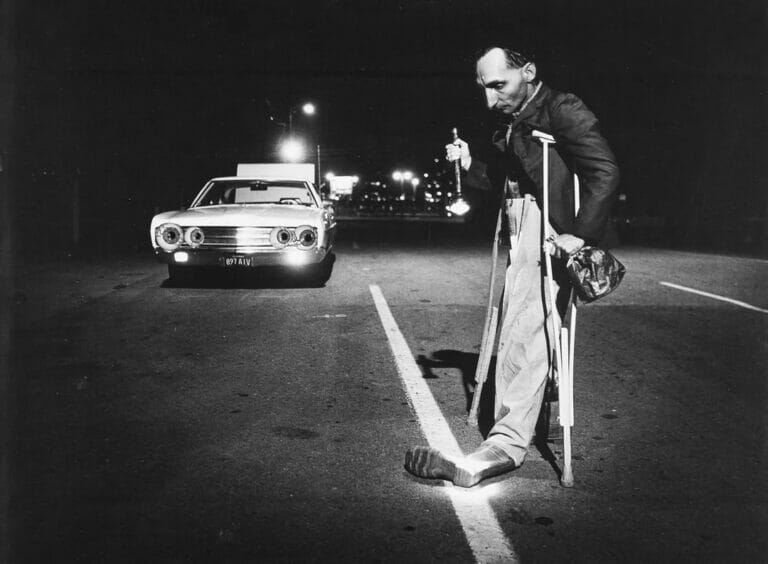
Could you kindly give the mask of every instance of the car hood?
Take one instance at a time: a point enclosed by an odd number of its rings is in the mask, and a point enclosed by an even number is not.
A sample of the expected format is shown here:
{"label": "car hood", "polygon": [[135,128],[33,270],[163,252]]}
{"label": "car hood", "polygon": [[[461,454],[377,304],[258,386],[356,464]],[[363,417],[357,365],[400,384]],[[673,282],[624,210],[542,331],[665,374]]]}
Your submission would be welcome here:
{"label": "car hood", "polygon": [[272,204],[252,204],[248,205],[232,205],[208,206],[173,212],[167,212],[157,215],[153,220],[153,225],[162,222],[173,222],[183,226],[227,226],[231,227],[242,226],[284,226],[289,227],[307,224],[318,226],[322,223],[323,209],[312,207]]}

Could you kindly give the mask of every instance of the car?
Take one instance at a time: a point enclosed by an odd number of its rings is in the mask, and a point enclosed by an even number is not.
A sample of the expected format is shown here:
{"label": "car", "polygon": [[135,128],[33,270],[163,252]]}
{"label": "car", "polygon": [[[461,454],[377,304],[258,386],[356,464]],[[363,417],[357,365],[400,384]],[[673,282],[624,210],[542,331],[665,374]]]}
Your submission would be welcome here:
{"label": "car", "polygon": [[151,220],[150,235],[152,245],[157,258],[168,265],[169,278],[172,282],[192,280],[201,267],[211,270],[239,270],[263,267],[279,267],[297,275],[307,277],[318,285],[323,285],[330,277],[334,258],[332,252],[336,230],[336,222],[332,205],[322,200],[314,185],[314,164],[238,164],[237,175],[212,178],[203,187],[187,209],[156,214]]}

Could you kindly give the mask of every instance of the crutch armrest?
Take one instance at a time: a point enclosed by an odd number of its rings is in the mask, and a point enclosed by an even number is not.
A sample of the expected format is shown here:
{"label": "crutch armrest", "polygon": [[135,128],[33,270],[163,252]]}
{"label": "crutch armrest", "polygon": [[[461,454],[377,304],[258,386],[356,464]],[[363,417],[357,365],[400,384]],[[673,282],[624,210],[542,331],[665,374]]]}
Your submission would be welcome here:
{"label": "crutch armrest", "polygon": [[542,132],[538,130],[534,130],[532,133],[532,136],[537,139],[541,142],[555,143],[555,138],[550,134]]}

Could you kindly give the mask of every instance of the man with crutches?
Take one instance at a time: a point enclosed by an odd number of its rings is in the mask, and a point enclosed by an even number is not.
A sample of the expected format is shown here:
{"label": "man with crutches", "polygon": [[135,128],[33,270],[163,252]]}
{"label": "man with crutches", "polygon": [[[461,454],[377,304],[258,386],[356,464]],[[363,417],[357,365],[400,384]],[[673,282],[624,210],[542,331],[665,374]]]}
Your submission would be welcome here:
{"label": "man with crutches", "polygon": [[[486,163],[472,157],[467,143],[460,139],[446,147],[448,160],[460,162],[466,186],[490,186],[506,194],[508,219],[512,243],[499,319],[493,428],[478,449],[463,458],[454,458],[428,447],[413,447],[406,454],[405,468],[416,476],[449,480],[467,488],[490,476],[509,471],[523,463],[536,426],[548,378],[556,371],[563,393],[571,393],[568,368],[573,330],[564,336],[561,319],[573,297],[565,266],[567,258],[587,244],[598,244],[603,236],[620,177],[614,156],[600,132],[594,114],[575,96],[554,91],[539,81],[533,59],[504,47],[495,46],[481,51],[476,62],[477,81],[485,92],[488,109],[497,114],[503,124],[492,137],[494,148]],[[580,178],[580,208],[575,215],[574,177]],[[560,414],[567,430],[574,412]],[[563,474],[563,483],[573,481],[568,463],[568,475]]]}

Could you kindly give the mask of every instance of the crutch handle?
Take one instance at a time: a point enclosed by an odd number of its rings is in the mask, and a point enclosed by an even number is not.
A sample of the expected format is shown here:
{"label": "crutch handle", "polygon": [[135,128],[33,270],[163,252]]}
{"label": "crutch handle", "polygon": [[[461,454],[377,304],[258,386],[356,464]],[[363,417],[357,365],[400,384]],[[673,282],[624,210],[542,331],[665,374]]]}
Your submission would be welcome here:
{"label": "crutch handle", "polygon": [[555,138],[550,134],[545,133],[535,129],[532,133],[532,136],[540,141],[555,144]]}

